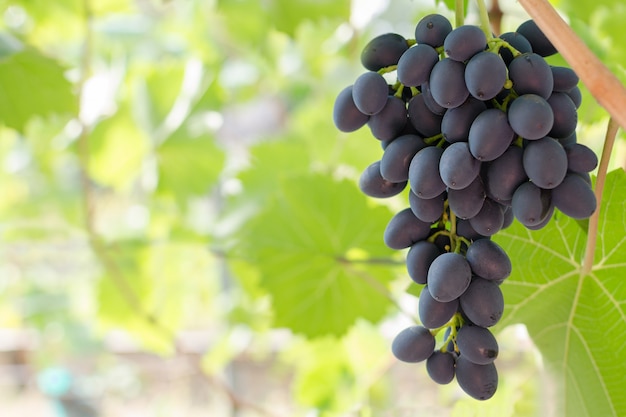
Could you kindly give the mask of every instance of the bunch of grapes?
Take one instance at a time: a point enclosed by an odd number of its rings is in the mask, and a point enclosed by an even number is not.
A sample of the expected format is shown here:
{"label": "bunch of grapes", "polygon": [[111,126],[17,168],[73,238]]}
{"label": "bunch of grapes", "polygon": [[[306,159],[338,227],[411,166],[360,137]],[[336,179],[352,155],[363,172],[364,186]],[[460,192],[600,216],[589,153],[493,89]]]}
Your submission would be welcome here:
{"label": "bunch of grapes", "polygon": [[472,397],[483,400],[493,397],[499,380],[494,361],[498,354],[498,343],[489,328],[500,320],[505,305],[500,285],[511,273],[512,263],[503,249],[490,237],[516,220],[533,231],[546,226],[556,209],[575,219],[587,218],[597,209],[589,174],[599,162],[593,151],[576,141],[577,109],[582,104],[577,75],[568,67],[550,66],[543,58],[558,52],[532,20],[523,23],[514,31],[494,37],[476,26],[464,25],[454,28],[446,17],[434,13],[418,21],[413,40],[391,32],[374,38],[365,46],[360,59],[367,71],[337,95],[333,118],[338,129],[348,133],[367,125],[384,150],[381,159],[368,166],[360,177],[359,186],[366,195],[379,198],[395,196],[409,186],[408,206],[389,221],[383,237],[387,246],[399,250],[407,249],[406,268],[412,281],[423,286],[418,307],[421,324],[401,330],[392,343],[392,353],[404,362],[426,361],[427,372],[436,383],[449,384],[455,377],[460,387]]}

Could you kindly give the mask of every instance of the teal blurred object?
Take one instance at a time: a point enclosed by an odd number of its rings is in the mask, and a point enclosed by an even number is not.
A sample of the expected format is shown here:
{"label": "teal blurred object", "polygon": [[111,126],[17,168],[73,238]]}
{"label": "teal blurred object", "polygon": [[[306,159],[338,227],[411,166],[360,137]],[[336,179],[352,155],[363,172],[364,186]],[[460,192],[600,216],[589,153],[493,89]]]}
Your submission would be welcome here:
{"label": "teal blurred object", "polygon": [[84,396],[80,394],[75,377],[69,370],[59,367],[55,367],[46,369],[40,373],[37,378],[38,387],[42,393],[49,397],[52,402],[56,417],[98,417],[100,413],[96,404]]}

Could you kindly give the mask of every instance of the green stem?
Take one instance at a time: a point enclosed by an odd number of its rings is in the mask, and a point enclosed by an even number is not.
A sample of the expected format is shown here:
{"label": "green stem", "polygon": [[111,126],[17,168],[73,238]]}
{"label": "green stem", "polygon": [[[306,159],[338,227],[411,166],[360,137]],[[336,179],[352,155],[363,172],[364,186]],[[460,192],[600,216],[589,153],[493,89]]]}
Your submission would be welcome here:
{"label": "green stem", "polygon": [[490,41],[493,37],[493,36],[489,19],[488,10],[484,0],[477,0],[477,3],[479,11],[481,26],[482,29],[485,33],[487,40]]}
{"label": "green stem", "polygon": [[619,128],[618,122],[610,117],[608,125],[601,157],[598,170],[595,189],[595,193],[597,204],[596,210],[589,219],[586,249],[581,270],[581,277],[590,273],[593,266],[599,223],[599,215],[601,206],[602,196],[610,158],[615,140],[617,132]]}
{"label": "green stem", "polygon": [[464,22],[464,0],[456,0],[455,5],[455,27],[463,26]]}

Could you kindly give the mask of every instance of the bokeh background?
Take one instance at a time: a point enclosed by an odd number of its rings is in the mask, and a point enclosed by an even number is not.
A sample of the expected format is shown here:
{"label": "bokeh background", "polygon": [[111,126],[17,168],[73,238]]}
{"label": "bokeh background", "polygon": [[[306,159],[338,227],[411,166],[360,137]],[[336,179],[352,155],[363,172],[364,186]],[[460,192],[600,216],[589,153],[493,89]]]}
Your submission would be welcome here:
{"label": "bokeh background", "polygon": [[[501,385],[497,396],[486,404],[471,400],[455,385],[439,387],[429,380],[423,367],[396,363],[389,351],[390,339],[416,316],[416,296],[410,293],[401,254],[389,250],[382,244],[382,232],[391,214],[407,205],[402,197],[383,202],[365,198],[356,186],[361,171],[382,154],[380,146],[365,129],[351,134],[337,132],[331,120],[334,97],[361,73],[360,50],[373,36],[392,31],[411,37],[418,19],[436,11],[454,20],[453,1],[391,0],[2,0],[0,10],[0,417],[304,416],[554,416],[557,390],[523,324],[499,328]],[[626,16],[626,7],[618,1],[559,0],[554,2],[576,31],[623,80],[626,55],[621,26]],[[600,152],[607,116],[583,87],[584,103],[580,110],[579,141]],[[488,1],[497,34],[512,30],[529,17],[514,0]],[[625,141],[618,140],[611,167],[626,167]],[[466,22],[478,24],[475,3],[469,2]],[[550,62],[563,65],[558,55]]]}

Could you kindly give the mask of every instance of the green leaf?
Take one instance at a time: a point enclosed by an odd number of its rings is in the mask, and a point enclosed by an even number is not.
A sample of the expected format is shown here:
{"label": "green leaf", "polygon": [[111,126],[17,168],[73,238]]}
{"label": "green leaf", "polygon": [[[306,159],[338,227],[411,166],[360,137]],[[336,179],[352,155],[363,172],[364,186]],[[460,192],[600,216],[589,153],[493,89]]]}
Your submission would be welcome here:
{"label": "green leaf", "polygon": [[387,285],[394,277],[393,269],[381,262],[368,262],[373,259],[388,259],[393,252],[384,246],[381,236],[391,215],[387,208],[368,206],[366,198],[350,181],[338,182],[324,176],[284,178],[273,185],[277,188],[258,216],[243,226],[237,237],[240,243],[235,252],[257,265],[261,274],[260,284],[272,296],[275,325],[287,327],[311,337],[329,334],[342,334],[360,317],[370,321],[380,320],[390,307]]}
{"label": "green leaf", "polygon": [[66,113],[75,115],[77,107],[77,101],[72,92],[72,85],[64,76],[65,69],[54,60],[46,57],[31,48],[5,57],[0,60],[0,120],[8,126],[22,132],[27,121],[35,115],[43,116]]}
{"label": "green leaf", "polygon": [[626,268],[626,173],[620,169],[608,174],[602,204],[594,264],[589,275],[583,275],[581,261],[585,250],[586,234],[575,221],[559,213],[545,229],[532,232],[517,223],[494,238],[510,254],[513,265],[513,273],[503,286],[507,306],[502,325],[521,322],[526,325],[532,338],[542,352],[561,388],[558,398],[560,410],[569,417],[626,416],[626,398],[624,394],[623,377],[626,373],[626,363],[623,358],[626,341],[626,288],[623,284]]}
{"label": "green leaf", "polygon": [[116,188],[122,188],[133,182],[141,170],[143,161],[149,150],[148,138],[136,123],[128,107],[124,105],[115,115],[100,122],[94,129],[89,138],[89,175],[98,182]]}
{"label": "green leaf", "polygon": [[183,198],[193,195],[199,195],[207,193],[215,184],[224,165],[225,159],[224,153],[216,144],[213,138],[206,134],[194,134],[183,126],[163,143],[157,150],[159,180],[158,189],[159,193],[170,194]]}

